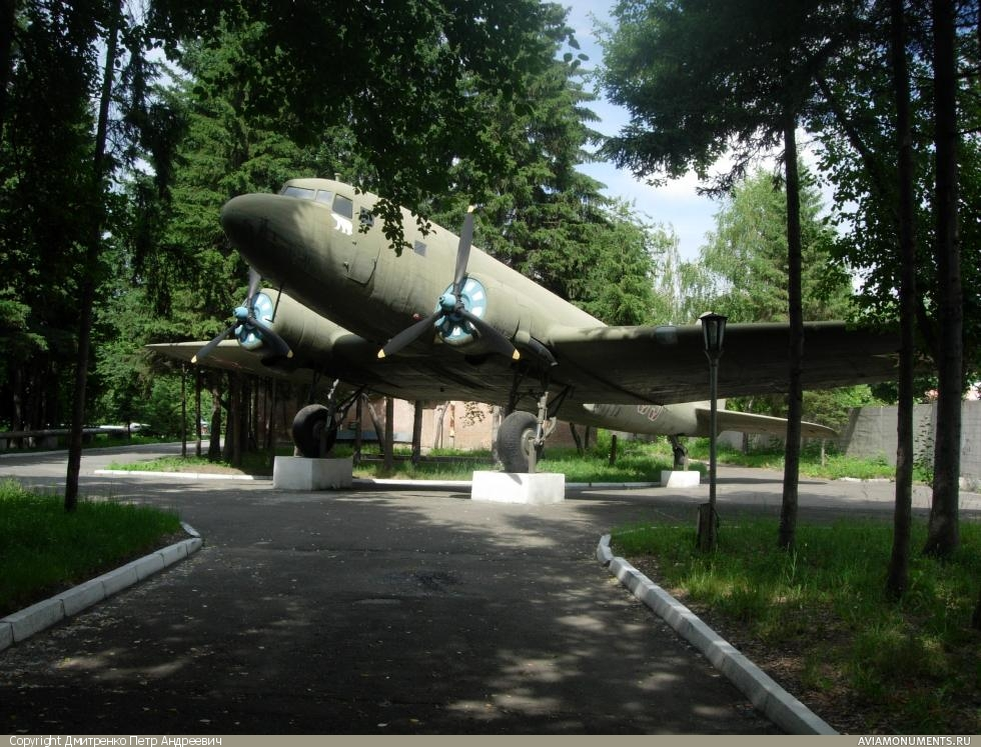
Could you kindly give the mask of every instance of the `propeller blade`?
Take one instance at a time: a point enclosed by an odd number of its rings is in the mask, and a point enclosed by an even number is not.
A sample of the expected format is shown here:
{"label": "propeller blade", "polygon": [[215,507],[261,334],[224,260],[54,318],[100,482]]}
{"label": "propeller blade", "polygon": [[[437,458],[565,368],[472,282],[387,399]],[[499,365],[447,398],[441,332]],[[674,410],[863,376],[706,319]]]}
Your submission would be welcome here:
{"label": "propeller blade", "polygon": [[192,357],[191,362],[196,364],[202,359],[212,353],[217,346],[233,332],[239,323],[237,321],[220,333],[208,343]]}
{"label": "propeller blade", "polygon": [[378,358],[382,359],[398,352],[413,342],[424,334],[428,328],[432,328],[433,326],[444,314],[443,310],[441,309],[435,312],[429,317],[419,321],[404,330],[389,340],[387,344],[379,351]]}
{"label": "propeller blade", "polygon": [[469,206],[461,232],[453,283],[453,294],[459,298],[467,268],[474,230],[474,206]]}
{"label": "propeller blade", "polygon": [[514,360],[519,360],[520,353],[511,342],[494,327],[465,309],[461,308],[456,311],[470,324],[476,329],[480,337],[490,345],[492,349]]}
{"label": "propeller blade", "polygon": [[257,270],[250,266],[249,267],[249,283],[247,297],[244,305],[251,310],[252,300],[258,290],[259,285],[261,281],[261,276]]}
{"label": "propeller blade", "polygon": [[252,315],[249,316],[248,323],[258,330],[264,344],[269,346],[273,355],[291,358],[293,354],[288,344],[263,321]]}

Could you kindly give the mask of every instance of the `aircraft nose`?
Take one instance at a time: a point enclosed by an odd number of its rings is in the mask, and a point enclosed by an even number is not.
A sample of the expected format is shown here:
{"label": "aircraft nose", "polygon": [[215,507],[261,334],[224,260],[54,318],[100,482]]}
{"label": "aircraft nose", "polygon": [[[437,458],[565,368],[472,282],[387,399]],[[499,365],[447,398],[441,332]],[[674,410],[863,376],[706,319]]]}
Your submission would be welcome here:
{"label": "aircraft nose", "polygon": [[246,194],[231,198],[220,211],[220,224],[231,242],[249,263],[267,277],[275,277],[276,266],[282,263],[284,253],[292,253],[299,224],[298,200],[274,194]]}

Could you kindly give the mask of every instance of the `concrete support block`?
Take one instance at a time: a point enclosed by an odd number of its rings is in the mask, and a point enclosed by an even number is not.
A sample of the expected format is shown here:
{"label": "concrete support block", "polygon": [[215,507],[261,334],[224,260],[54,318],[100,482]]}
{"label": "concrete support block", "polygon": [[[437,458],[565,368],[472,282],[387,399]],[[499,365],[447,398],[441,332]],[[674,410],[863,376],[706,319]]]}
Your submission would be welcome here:
{"label": "concrete support block", "polygon": [[696,470],[683,471],[677,470],[661,470],[661,486],[672,488],[688,488],[700,486],[700,473]]}
{"label": "concrete support block", "polygon": [[0,651],[2,651],[13,644],[13,636],[12,625],[5,620],[0,620]]}
{"label": "concrete support block", "polygon": [[511,473],[488,471],[474,471],[470,498],[476,501],[540,505],[557,503],[564,501],[565,487],[565,475],[560,473]]}
{"label": "concrete support block", "polygon": [[274,461],[273,486],[278,489],[291,490],[332,490],[350,488],[353,484],[353,459],[320,459],[300,457],[289,457],[277,456]]}

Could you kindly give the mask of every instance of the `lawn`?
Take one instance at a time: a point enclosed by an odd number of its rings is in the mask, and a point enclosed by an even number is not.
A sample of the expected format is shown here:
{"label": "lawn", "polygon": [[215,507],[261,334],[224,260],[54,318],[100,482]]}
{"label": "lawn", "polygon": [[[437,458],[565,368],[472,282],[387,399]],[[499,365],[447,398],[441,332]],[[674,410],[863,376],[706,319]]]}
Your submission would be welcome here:
{"label": "lawn", "polygon": [[[970,626],[981,583],[981,524],[961,521],[961,546],[946,563],[913,552],[910,589],[898,604],[886,600],[884,583],[892,536],[891,523],[869,520],[799,525],[795,552],[787,553],[776,548],[777,520],[743,515],[722,523],[717,551],[707,554],[696,551],[694,527],[656,525],[623,527],[613,532],[612,548],[663,587],[681,599],[720,633],[837,729],[853,733],[945,733],[976,734],[981,732],[981,632]],[[925,525],[914,525],[913,550],[924,545]]]}
{"label": "lawn", "polygon": [[64,512],[63,496],[38,494],[25,489],[13,481],[0,483],[0,617],[6,615],[147,553],[182,530],[177,514],[147,507],[102,500],[81,500],[74,514]]}
{"label": "lawn", "polygon": [[[568,483],[607,482],[659,482],[661,470],[673,469],[673,458],[670,447],[664,438],[651,443],[639,440],[620,440],[614,464],[609,462],[609,436],[603,433],[600,441],[581,455],[573,448],[546,447],[543,459],[538,464],[539,471],[564,473]],[[432,451],[416,465],[409,460],[410,450],[404,447],[396,447],[396,462],[393,470],[385,471],[375,444],[365,446],[363,461],[355,467],[354,477],[372,478],[470,480],[473,470],[497,469],[489,451]],[[829,479],[848,477],[861,479],[892,478],[895,471],[884,459],[855,459],[829,451],[823,455],[817,444],[809,444],[801,454],[801,476]],[[136,463],[112,463],[110,469],[157,471],[234,471],[226,462],[209,462],[205,457],[167,457]],[[731,448],[719,448],[719,463],[783,470],[783,451],[779,449],[755,450],[747,454]],[[257,452],[244,455],[245,462],[239,471],[249,474],[267,476],[272,475],[272,463],[268,452]],[[707,471],[708,439],[688,439],[693,470]],[[343,444],[335,449],[334,456],[351,456],[352,449]],[[293,454],[290,447],[276,452],[281,455]]]}

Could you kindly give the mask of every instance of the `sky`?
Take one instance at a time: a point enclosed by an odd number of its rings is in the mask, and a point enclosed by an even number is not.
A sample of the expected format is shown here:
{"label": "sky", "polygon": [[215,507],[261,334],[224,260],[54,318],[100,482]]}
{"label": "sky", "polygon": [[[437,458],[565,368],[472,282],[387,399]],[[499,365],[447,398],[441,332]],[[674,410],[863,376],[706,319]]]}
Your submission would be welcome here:
{"label": "sky", "polygon": [[[697,194],[698,180],[692,175],[670,181],[660,187],[653,187],[634,177],[629,170],[617,169],[609,162],[580,165],[579,170],[605,184],[604,194],[610,197],[621,197],[634,204],[637,211],[656,223],[661,223],[671,227],[678,238],[681,257],[686,260],[696,259],[706,233],[714,228],[714,216],[720,207],[719,202]],[[574,30],[582,51],[589,56],[589,62],[583,64],[590,68],[602,62],[602,51],[594,32],[595,20],[609,23],[609,13],[617,0],[557,0],[569,10],[568,23]],[[589,106],[602,120],[592,126],[604,135],[613,135],[629,120],[626,110],[607,101],[602,97]]]}

